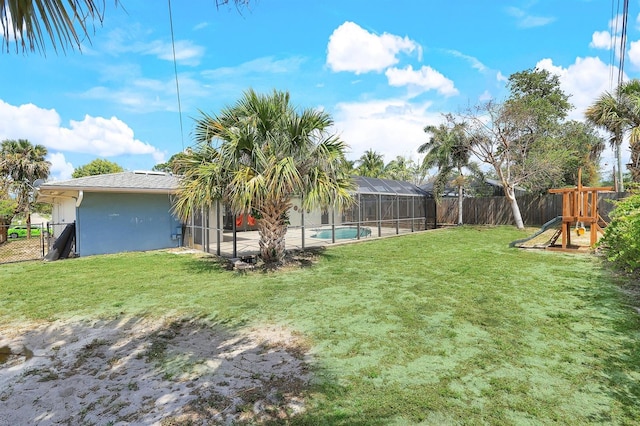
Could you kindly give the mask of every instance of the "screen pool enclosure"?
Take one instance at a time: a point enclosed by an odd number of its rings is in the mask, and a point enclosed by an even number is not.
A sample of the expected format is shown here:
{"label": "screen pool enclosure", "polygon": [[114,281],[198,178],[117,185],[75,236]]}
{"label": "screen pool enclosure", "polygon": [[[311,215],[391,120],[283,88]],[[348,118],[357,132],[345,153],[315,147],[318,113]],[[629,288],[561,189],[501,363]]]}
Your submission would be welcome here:
{"label": "screen pool enclosure", "polygon": [[[368,239],[410,233],[427,229],[426,199],[429,195],[413,183],[392,180],[362,177],[354,177],[355,190],[353,194],[354,204],[342,211],[335,210],[323,211],[305,211],[300,206],[300,197],[294,197],[293,206],[288,215],[289,222],[285,243],[287,249],[302,249],[353,240]],[[209,211],[197,212],[184,227],[184,241],[185,245],[222,256],[238,257],[244,255],[259,253],[259,237],[255,220],[245,215],[234,215],[229,209],[219,203]]]}

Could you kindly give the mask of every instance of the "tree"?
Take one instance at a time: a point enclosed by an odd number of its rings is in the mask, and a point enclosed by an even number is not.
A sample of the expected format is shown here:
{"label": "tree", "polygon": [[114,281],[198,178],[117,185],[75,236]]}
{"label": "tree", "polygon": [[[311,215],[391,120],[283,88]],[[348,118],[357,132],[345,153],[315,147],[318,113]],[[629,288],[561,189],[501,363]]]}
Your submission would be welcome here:
{"label": "tree", "polygon": [[[64,52],[67,48],[81,50],[82,41],[90,41],[90,29],[97,22],[101,25],[103,21],[106,5],[105,1],[89,0],[0,0],[0,26],[3,30],[3,47],[8,52],[10,48],[10,43],[15,39],[17,52],[21,47],[22,53],[39,51],[44,54],[47,39],[51,42],[55,51],[60,47]],[[232,0],[238,8],[248,4],[251,0]],[[216,7],[228,4],[231,0],[215,0]],[[117,7],[119,0],[112,0]]]}
{"label": "tree", "polygon": [[171,156],[167,162],[163,163],[159,163],[153,166],[152,171],[159,171],[167,173],[182,174],[183,172],[180,167],[181,165],[181,160],[182,160],[189,155],[189,149],[185,152],[179,152]]}
{"label": "tree", "polygon": [[423,172],[422,168],[411,159],[403,156],[397,156],[396,158],[385,165],[382,175],[384,178],[407,182],[411,182],[417,185],[421,183],[424,179],[425,174]]}
{"label": "tree", "polygon": [[196,123],[194,134],[196,145],[191,155],[180,161],[185,170],[173,209],[185,220],[201,208],[209,208],[219,199],[229,206],[234,214],[250,213],[256,217],[260,237],[259,241],[261,256],[265,263],[279,263],[284,256],[288,214],[295,196],[301,197],[302,209],[342,207],[352,202],[350,191],[354,187],[351,178],[345,172],[344,159],[346,144],[328,131],[333,122],[327,113],[307,108],[299,112],[291,106],[289,92],[276,91],[264,96],[249,89],[235,105],[223,109],[217,117],[203,113]]}
{"label": "tree", "polygon": [[31,218],[30,214],[33,201],[33,182],[38,179],[46,179],[49,174],[51,163],[45,160],[47,153],[47,149],[42,145],[32,145],[28,140],[22,139],[17,140],[4,140],[0,147],[0,175],[4,176],[8,181],[9,192],[13,193],[17,202],[16,213],[22,213],[25,215],[27,224],[27,237],[30,238],[31,224]]}
{"label": "tree", "polygon": [[121,166],[114,162],[104,159],[97,159],[93,160],[85,165],[76,168],[72,174],[72,178],[79,178],[88,176],[92,176],[106,174],[123,172],[124,170]]}
{"label": "tree", "polygon": [[8,238],[8,230],[10,226],[14,216],[17,209],[17,204],[15,200],[7,197],[5,199],[0,193],[0,244],[6,242]]}
{"label": "tree", "polygon": [[359,176],[367,177],[380,178],[384,177],[384,170],[385,166],[383,156],[375,151],[371,149],[369,149],[356,161],[357,165],[356,171]]}
{"label": "tree", "polygon": [[[640,182],[640,80],[635,79],[621,83],[614,94],[607,92],[603,93],[585,112],[585,116],[588,122],[609,132],[611,136],[610,145],[615,148],[618,153],[625,134],[629,134],[631,154],[631,160],[627,167],[631,173],[634,182]],[[623,180],[623,173],[620,161],[620,156],[618,155],[618,181],[622,184]],[[620,186],[619,190],[624,190],[624,185]]]}
{"label": "tree", "polygon": [[447,183],[451,178],[452,172],[457,172],[453,179],[458,189],[458,225],[463,225],[463,220],[462,216],[465,179],[462,169],[474,167],[470,161],[471,153],[470,146],[465,133],[463,124],[455,124],[449,125],[441,124],[437,126],[429,125],[424,128],[425,133],[432,135],[427,141],[418,148],[418,153],[426,153],[421,166],[425,171],[433,167],[438,168],[434,184],[434,193],[436,202],[440,202],[441,196]]}
{"label": "tree", "polygon": [[512,210],[514,221],[517,228],[523,230],[524,226],[514,189],[520,185],[535,192],[545,188],[560,179],[569,154],[568,150],[563,147],[557,138],[561,124],[571,107],[566,94],[560,89],[558,77],[544,70],[534,69],[516,73],[509,77],[510,97],[502,104],[491,101],[467,110],[456,117],[452,115],[446,116],[451,125],[462,124],[469,141],[469,149],[480,161],[492,167],[501,183]]}
{"label": "tree", "polygon": [[555,187],[568,186],[572,186],[577,183],[578,175],[578,170],[582,168],[582,184],[585,186],[597,186],[600,180],[599,171],[600,156],[605,146],[605,142],[592,125],[587,123],[572,120],[564,123],[560,126],[558,139],[560,143],[568,152],[567,160],[564,165],[561,180],[553,185]]}

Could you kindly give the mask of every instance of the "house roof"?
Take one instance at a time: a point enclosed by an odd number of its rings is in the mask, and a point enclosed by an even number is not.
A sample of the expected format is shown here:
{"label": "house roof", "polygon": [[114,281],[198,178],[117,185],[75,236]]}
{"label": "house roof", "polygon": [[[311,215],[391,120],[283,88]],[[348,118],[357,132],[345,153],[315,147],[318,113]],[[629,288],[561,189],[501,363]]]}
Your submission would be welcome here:
{"label": "house roof", "polygon": [[362,194],[402,195],[421,196],[426,195],[424,191],[417,186],[409,182],[358,176],[354,176],[353,179],[356,186],[356,192]]}
{"label": "house roof", "polygon": [[58,198],[79,198],[80,191],[85,192],[139,193],[170,194],[175,193],[179,185],[179,178],[169,173],[149,171],[129,171],[118,173],[98,175],[59,181],[48,182],[41,185],[38,189],[37,201],[42,202],[52,202]]}
{"label": "house roof", "polygon": [[42,184],[39,189],[42,192],[58,189],[65,190],[79,190],[95,192],[102,192],[106,191],[115,192],[172,192],[176,190],[178,186],[178,177],[164,172],[142,171],[128,171],[126,172],[89,176],[67,180],[50,182]]}
{"label": "house roof", "polygon": [[[53,197],[73,197],[80,191],[91,192],[164,193],[173,193],[179,188],[179,177],[168,173],[144,171],[130,171],[118,173],[90,176],[61,181],[48,182],[41,185],[38,189],[38,200],[49,203]],[[412,183],[394,180],[355,176],[354,181],[357,193],[366,194],[422,196],[426,195],[425,191]]]}

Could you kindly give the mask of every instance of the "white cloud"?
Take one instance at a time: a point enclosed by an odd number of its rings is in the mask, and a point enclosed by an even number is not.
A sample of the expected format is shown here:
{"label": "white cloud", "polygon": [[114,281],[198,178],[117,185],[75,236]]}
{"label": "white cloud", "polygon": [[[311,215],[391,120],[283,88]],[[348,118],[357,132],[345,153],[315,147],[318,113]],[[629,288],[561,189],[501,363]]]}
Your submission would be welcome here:
{"label": "white cloud", "polygon": [[629,60],[635,67],[640,68],[640,41],[635,41],[630,43],[630,47],[627,53]]}
{"label": "white cloud", "polygon": [[618,14],[613,18],[609,21],[608,26],[612,33],[619,34],[622,32],[623,20],[623,14]]}
{"label": "white cloud", "polygon": [[390,68],[386,70],[385,74],[390,85],[396,87],[407,86],[414,91],[414,96],[429,90],[436,90],[441,94],[445,96],[453,96],[459,93],[455,87],[453,82],[437,71],[428,66],[422,66],[421,69],[414,71],[412,66],[410,65],[402,69],[395,68]]}
{"label": "white cloud", "polygon": [[400,154],[414,159],[418,159],[417,148],[427,140],[423,129],[426,125],[439,123],[443,120],[441,114],[429,111],[431,103],[415,104],[410,104],[402,100],[391,99],[357,103],[341,103],[337,105],[334,113],[335,123],[334,127],[343,140],[350,146],[349,159],[356,160],[369,148],[383,155],[386,164]]}
{"label": "white cloud", "polygon": [[202,75],[209,78],[226,79],[230,77],[235,77],[248,75],[256,73],[268,73],[272,74],[295,73],[299,71],[305,59],[301,57],[291,57],[284,59],[276,59],[273,57],[263,57],[246,62],[234,67],[223,67],[202,71]]}
{"label": "white cloud", "polygon": [[108,40],[106,43],[106,50],[112,53],[133,53],[154,56],[162,60],[173,61],[173,49],[175,46],[176,57],[176,61],[184,65],[198,66],[205,52],[205,47],[194,44],[191,40],[177,40],[174,45],[170,42],[160,40],[144,41],[148,37],[150,33],[135,25],[125,28],[112,31],[108,34]]}
{"label": "white cloud", "polygon": [[193,30],[196,31],[203,29],[209,26],[209,23],[207,22],[202,22],[194,26]]}
{"label": "white cloud", "polygon": [[475,57],[468,55],[462,53],[462,52],[455,50],[447,50],[448,53],[454,56],[465,60],[471,64],[472,68],[476,69],[480,72],[483,73],[488,71],[488,69],[480,60]]}
{"label": "white cloud", "polygon": [[487,90],[485,90],[479,97],[479,101],[484,103],[493,99],[493,95]]}
{"label": "white cloud", "polygon": [[333,72],[348,71],[360,74],[373,71],[378,72],[398,63],[397,55],[402,52],[410,53],[416,50],[421,54],[421,50],[418,44],[408,38],[386,33],[379,36],[369,32],[352,22],[347,21],[334,30],[330,37],[327,50],[327,64]]}
{"label": "white cloud", "polygon": [[[200,64],[200,61],[205,51],[204,47],[196,45],[192,42],[187,40],[179,40],[175,42],[175,53],[177,62],[186,65],[196,66]],[[160,41],[155,41],[148,44],[137,45],[141,54],[154,55],[163,60],[170,61],[174,60],[172,43]]]}
{"label": "white cloud", "polygon": [[70,179],[75,168],[70,162],[67,162],[63,153],[52,153],[47,156],[47,160],[52,163],[50,171],[49,181],[56,180],[63,180]]}
{"label": "white cloud", "polygon": [[522,9],[514,7],[509,7],[506,12],[517,19],[517,26],[521,28],[530,28],[544,26],[549,24],[556,20],[554,17],[546,17],[531,15],[526,11]]}
{"label": "white cloud", "polygon": [[589,45],[590,47],[600,49],[610,50],[616,46],[620,46],[620,36],[612,37],[611,33],[607,31],[595,31],[592,36],[592,40]]}
{"label": "white cloud", "polygon": [[86,116],[80,121],[70,120],[69,127],[63,127],[58,113],[53,109],[46,109],[40,108],[33,104],[14,106],[0,100],[0,140],[7,139],[27,139],[36,144],[42,144],[52,151],[59,151],[85,153],[106,157],[126,154],[141,155],[151,155],[157,163],[164,159],[164,154],[151,145],[134,138],[134,132],[128,125],[115,117],[109,118]]}
{"label": "white cloud", "polygon": [[[94,99],[111,102],[120,105],[128,111],[139,113],[145,113],[159,111],[168,111],[177,112],[178,108],[176,92],[175,79],[162,80],[143,78],[138,78],[127,82],[120,88],[116,89],[105,86],[97,86],[85,91],[77,96],[84,99]],[[179,79],[182,110],[189,110],[195,100],[206,98],[210,95],[210,91],[198,81],[191,78],[189,74],[180,74]]]}

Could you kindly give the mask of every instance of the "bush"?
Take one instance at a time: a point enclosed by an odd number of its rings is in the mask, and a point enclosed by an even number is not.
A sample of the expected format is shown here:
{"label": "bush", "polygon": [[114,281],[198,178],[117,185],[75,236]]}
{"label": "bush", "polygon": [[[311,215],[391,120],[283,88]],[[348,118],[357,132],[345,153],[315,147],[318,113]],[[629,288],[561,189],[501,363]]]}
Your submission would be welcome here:
{"label": "bush", "polygon": [[640,270],[640,190],[636,188],[631,191],[631,195],[619,201],[615,202],[616,207],[610,214],[611,221],[605,230],[604,236],[599,245],[604,249],[608,260],[613,262],[622,269],[628,272],[634,272]]}

